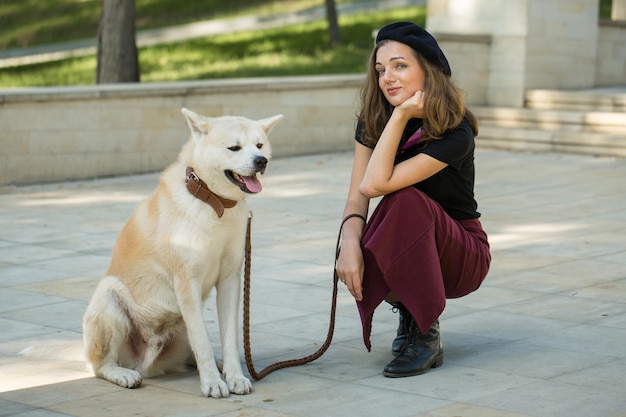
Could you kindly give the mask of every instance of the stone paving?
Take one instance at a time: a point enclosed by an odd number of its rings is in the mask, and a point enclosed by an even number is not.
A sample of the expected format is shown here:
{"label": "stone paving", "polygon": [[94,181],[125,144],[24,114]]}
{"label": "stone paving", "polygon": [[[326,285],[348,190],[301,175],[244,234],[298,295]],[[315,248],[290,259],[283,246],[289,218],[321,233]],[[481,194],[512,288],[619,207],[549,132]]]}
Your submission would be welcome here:
{"label": "stone paving", "polygon": [[[388,361],[398,318],[382,304],[374,317],[371,354],[362,345],[358,315],[352,299],[344,287],[339,290],[336,330],[332,345],[320,359],[304,366],[280,370],[253,384],[252,394],[217,400],[201,396],[197,371],[146,379],[141,389],[127,390],[88,374],[81,356],[81,318],[98,278],[105,272],[115,237],[139,200],[155,187],[157,174],[1,189],[0,203],[0,416],[192,416],[321,417],[325,416],[398,417],[614,417],[626,415],[626,160],[551,153],[537,154],[478,149],[476,194],[493,250],[493,267],[484,285],[473,295],[450,301],[441,319],[445,366],[416,377],[395,379],[382,377],[382,368]],[[350,174],[351,154],[341,153],[275,159],[264,179],[264,192],[248,199],[253,212],[252,349],[257,371],[272,362],[309,355],[321,345],[327,332],[332,285],[333,252]],[[215,348],[220,352],[213,295],[206,304],[205,321]]]}

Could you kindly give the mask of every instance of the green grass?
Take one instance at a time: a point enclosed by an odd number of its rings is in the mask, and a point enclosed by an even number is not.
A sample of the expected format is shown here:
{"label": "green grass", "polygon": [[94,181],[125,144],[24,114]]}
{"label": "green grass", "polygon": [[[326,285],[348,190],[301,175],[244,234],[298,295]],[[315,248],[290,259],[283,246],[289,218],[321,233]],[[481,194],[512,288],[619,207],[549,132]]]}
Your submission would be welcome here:
{"label": "green grass", "polygon": [[[327,22],[323,20],[311,23],[287,26],[282,28],[215,36],[173,44],[142,48],[139,51],[141,82],[149,82],[271,76],[327,74],[336,73],[361,73],[373,42],[371,35],[373,30],[395,20],[410,20],[425,25],[425,7],[412,7],[403,9],[339,16],[343,44],[336,48],[328,48]],[[15,68],[0,69],[0,87],[89,85],[95,83],[96,57],[91,56],[48,63],[23,66]]]}
{"label": "green grass", "polygon": [[[96,37],[101,8],[102,0],[0,0],[0,50],[25,47],[42,44]],[[325,4],[322,0],[136,0],[136,30],[169,26],[203,20],[249,14],[261,16],[302,10]],[[366,0],[337,0],[337,4],[361,2]]]}

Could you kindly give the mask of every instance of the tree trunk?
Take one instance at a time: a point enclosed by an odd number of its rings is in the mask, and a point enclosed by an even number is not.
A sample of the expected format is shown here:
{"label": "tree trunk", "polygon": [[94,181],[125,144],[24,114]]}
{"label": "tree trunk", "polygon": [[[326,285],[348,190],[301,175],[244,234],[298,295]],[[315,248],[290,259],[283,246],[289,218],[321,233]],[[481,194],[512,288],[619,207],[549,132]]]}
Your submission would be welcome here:
{"label": "tree trunk", "polygon": [[335,47],[341,44],[341,37],[338,22],[335,0],[325,0],[326,6],[326,12],[327,18],[329,25],[329,30],[330,46]]}
{"label": "tree trunk", "polygon": [[99,24],[98,35],[97,72],[96,83],[101,84],[108,83],[139,82],[139,70],[138,55],[135,37],[135,0],[102,0],[102,11]]}

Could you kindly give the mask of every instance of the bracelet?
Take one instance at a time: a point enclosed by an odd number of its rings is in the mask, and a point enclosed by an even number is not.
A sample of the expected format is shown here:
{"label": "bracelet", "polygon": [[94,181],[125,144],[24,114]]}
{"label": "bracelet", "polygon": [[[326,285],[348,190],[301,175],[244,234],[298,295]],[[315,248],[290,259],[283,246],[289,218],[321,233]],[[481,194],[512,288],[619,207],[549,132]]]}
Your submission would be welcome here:
{"label": "bracelet", "polygon": [[357,213],[351,213],[344,217],[341,224],[343,226],[344,223],[351,218],[356,217],[362,219],[366,224],[367,222],[366,218],[362,215]]}
{"label": "bracelet", "polygon": [[[336,251],[335,256],[335,260],[337,260],[339,255],[340,249],[340,245],[343,228],[343,227],[347,220],[351,219],[349,218],[357,217],[361,219],[366,223],[367,223],[366,217],[362,215],[357,213],[353,213],[344,217],[342,221],[339,229],[339,233],[337,239]],[[335,278],[338,279],[336,272],[335,273]]]}

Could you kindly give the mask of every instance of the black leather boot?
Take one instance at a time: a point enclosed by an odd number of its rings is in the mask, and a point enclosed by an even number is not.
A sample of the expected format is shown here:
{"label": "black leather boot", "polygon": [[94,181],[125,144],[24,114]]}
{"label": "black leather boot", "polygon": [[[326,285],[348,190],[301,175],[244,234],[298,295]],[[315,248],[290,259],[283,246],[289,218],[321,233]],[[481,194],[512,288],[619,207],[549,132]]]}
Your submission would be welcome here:
{"label": "black leather boot", "polygon": [[436,321],[426,333],[422,334],[419,330],[413,318],[409,315],[404,318],[409,320],[409,332],[406,343],[398,356],[385,366],[383,375],[387,377],[404,377],[418,375],[425,373],[431,368],[435,368],[440,367],[443,363],[443,349],[440,337],[439,321]]}
{"label": "black leather boot", "polygon": [[392,344],[392,353],[395,357],[399,354],[406,343],[409,334],[410,314],[406,308],[400,303],[392,303],[393,309],[398,311],[399,317],[399,323],[397,331],[397,335]]}

